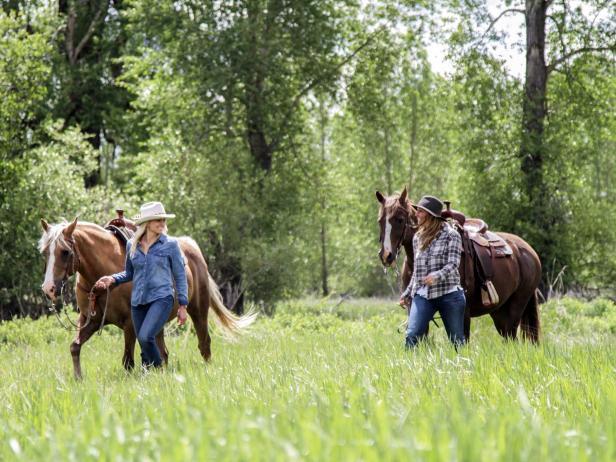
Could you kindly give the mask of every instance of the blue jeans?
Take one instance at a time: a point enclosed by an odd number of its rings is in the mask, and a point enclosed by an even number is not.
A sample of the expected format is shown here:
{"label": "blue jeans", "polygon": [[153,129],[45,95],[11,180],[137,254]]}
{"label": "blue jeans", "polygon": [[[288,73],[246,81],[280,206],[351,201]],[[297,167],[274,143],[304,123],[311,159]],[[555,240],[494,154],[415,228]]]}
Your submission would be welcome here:
{"label": "blue jeans", "polygon": [[156,344],[155,337],[162,329],[169,316],[174,304],[174,297],[170,295],[156,300],[147,304],[132,306],[131,311],[134,328],[141,350],[142,365],[147,367],[151,366],[160,367],[162,363],[160,352]]}
{"label": "blue jeans", "polygon": [[426,336],[429,322],[437,311],[439,311],[449,338],[456,347],[466,342],[464,334],[464,314],[466,302],[463,290],[458,290],[433,299],[427,299],[419,295],[415,295],[412,301],[408,322],[406,337],[406,348],[413,348],[420,340]]}

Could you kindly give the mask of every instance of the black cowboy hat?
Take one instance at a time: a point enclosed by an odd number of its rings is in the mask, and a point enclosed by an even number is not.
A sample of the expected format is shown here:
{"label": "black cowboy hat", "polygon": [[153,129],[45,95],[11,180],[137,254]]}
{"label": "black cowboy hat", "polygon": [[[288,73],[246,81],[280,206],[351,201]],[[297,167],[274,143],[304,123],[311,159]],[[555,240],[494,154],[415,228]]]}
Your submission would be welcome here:
{"label": "black cowboy hat", "polygon": [[444,205],[442,201],[435,197],[431,196],[423,196],[420,200],[416,205],[411,206],[416,209],[420,208],[428,213],[433,216],[442,220],[446,220],[441,216],[443,209]]}

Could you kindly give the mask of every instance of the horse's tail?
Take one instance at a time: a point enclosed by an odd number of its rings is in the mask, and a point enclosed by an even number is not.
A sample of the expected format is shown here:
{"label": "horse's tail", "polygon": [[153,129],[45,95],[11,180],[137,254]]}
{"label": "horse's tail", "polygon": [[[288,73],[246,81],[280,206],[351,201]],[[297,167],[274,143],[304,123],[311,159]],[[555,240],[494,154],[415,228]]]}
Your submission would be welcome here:
{"label": "horse's tail", "polygon": [[225,307],[221,294],[216,283],[208,272],[208,283],[210,306],[213,310],[215,315],[214,319],[222,334],[229,339],[234,339],[243,333],[256,319],[257,313],[252,310],[242,316],[238,316]]}
{"label": "horse's tail", "polygon": [[540,324],[537,291],[535,291],[529,300],[522,314],[521,324],[521,328],[524,338],[534,343],[538,343],[541,329]]}

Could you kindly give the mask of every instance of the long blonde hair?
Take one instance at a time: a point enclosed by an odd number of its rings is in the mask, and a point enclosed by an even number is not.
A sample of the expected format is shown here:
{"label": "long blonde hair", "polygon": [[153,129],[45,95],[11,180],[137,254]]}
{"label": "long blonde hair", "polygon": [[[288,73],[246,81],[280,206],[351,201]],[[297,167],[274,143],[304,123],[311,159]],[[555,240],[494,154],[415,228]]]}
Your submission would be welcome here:
{"label": "long blonde hair", "polygon": [[[131,245],[130,253],[129,254],[131,259],[134,258],[135,253],[139,242],[146,232],[147,230],[147,226],[149,222],[146,222],[139,225],[138,226],[134,236],[130,241]],[[165,222],[165,226],[163,232],[165,235],[167,232],[167,226]]]}
{"label": "long blonde hair", "polygon": [[420,241],[420,248],[422,251],[426,250],[433,240],[434,240],[441,230],[444,222],[438,218],[434,217],[433,215],[427,214],[426,219],[419,227],[417,234]]}

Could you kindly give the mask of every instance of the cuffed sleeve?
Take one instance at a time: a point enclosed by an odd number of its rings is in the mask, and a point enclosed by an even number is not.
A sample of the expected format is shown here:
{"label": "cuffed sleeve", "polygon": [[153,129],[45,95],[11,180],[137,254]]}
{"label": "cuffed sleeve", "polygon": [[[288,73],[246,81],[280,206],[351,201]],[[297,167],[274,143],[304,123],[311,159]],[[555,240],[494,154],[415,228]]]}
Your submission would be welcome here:
{"label": "cuffed sleeve", "polygon": [[174,245],[174,249],[171,260],[173,277],[174,277],[177,294],[178,302],[181,305],[188,305],[188,288],[183,256],[177,240]]}
{"label": "cuffed sleeve", "polygon": [[415,279],[414,275],[413,275],[407,287],[403,293],[401,294],[401,298],[405,299],[409,299],[414,285]]}
{"label": "cuffed sleeve", "polygon": [[130,250],[131,244],[129,241],[127,244],[126,251],[125,270],[121,272],[112,275],[117,285],[132,281],[134,272],[134,270],[130,256]]}

